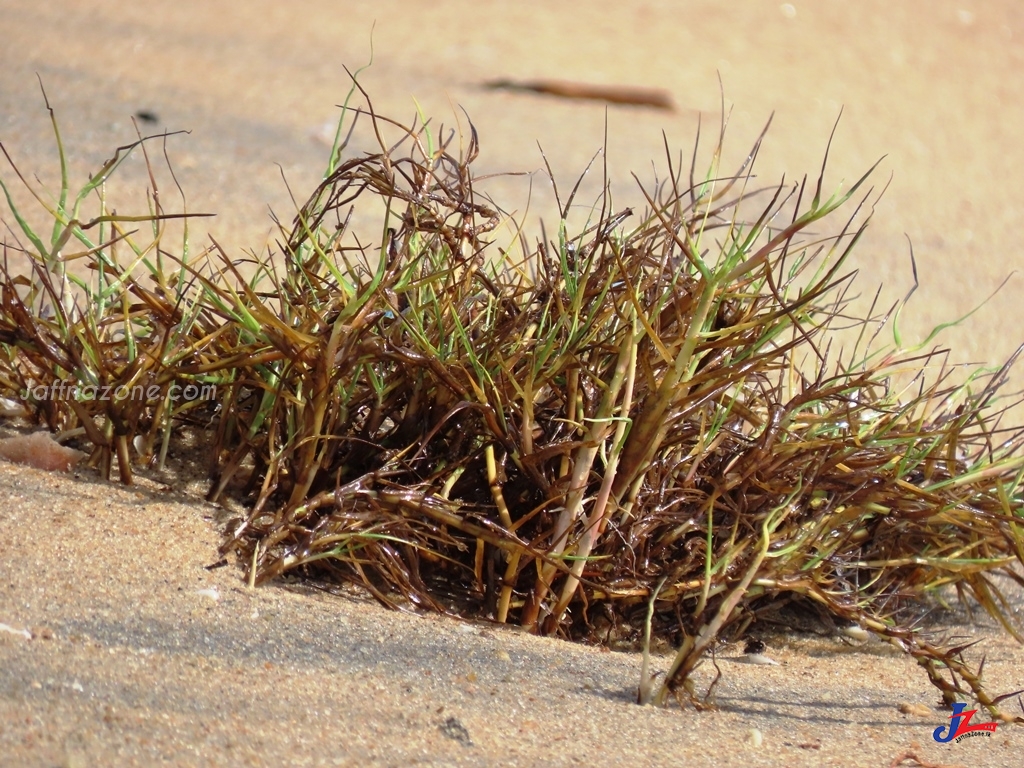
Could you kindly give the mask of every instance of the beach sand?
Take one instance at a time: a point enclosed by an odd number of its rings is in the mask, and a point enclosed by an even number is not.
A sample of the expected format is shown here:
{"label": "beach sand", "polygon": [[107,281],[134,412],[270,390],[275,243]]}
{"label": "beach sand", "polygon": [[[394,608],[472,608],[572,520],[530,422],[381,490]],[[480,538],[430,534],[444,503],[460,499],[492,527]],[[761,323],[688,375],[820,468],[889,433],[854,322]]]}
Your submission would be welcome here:
{"label": "beach sand", "polygon": [[[379,2],[345,8],[334,2],[74,3],[0,0],[0,140],[24,173],[54,189],[60,172],[37,73],[59,120],[73,181],[82,182],[116,147],[133,141],[132,114],[143,131],[190,129],[167,147],[191,211],[216,212],[192,229],[211,232],[230,254],[263,249],[273,234],[269,208],[287,222],[294,211],[282,174],[300,202],[320,179],[350,70],[367,62],[372,28],[374,64],[361,78],[379,113],[410,121],[418,107],[445,125],[467,130],[467,113],[481,135],[480,173],[538,172],[541,144],[564,194],[606,139],[614,196],[624,206],[638,200],[629,172],[648,182],[665,169],[662,136],[688,160],[699,120],[708,146],[720,127],[720,75],[729,118],[726,160],[737,166],[773,111],[775,116],[757,168],[765,184],[817,174],[832,125],[843,108],[825,183],[852,182],[883,154],[876,185],[890,185],[854,258],[868,297],[880,282],[889,301],[904,296],[912,282],[907,235],[913,243],[921,286],[902,323],[910,337],[973,308],[1024,262],[1018,243],[1024,151],[1018,128],[1024,121],[1024,15],[1013,2],[793,3],[734,2],[541,4]],[[248,590],[239,564],[214,569],[227,511],[202,502],[203,484],[172,477],[143,477],[130,489],[103,481],[90,469],[67,476],[0,462],[0,646],[0,764],[14,766],[191,765],[482,765],[890,766],[1018,766],[1024,764],[1024,728],[1001,724],[993,736],[939,745],[931,733],[949,721],[922,669],[882,642],[853,647],[833,637],[795,634],[773,640],[768,652],[780,666],[740,664],[736,647],[722,649],[716,711],[636,706],[640,657],[526,635],[514,629],[389,611],[355,592],[332,595],[292,582]],[[1021,341],[1024,313],[1017,276],[963,326],[941,337],[959,363],[1002,361]],[[481,88],[485,80],[541,78],[666,88],[679,108],[672,113]],[[982,641],[967,656],[985,663],[985,679],[994,694],[1024,689],[1024,649],[983,619],[941,629]],[[534,225],[552,209],[553,195],[543,174],[488,180],[487,191]],[[135,158],[108,190],[121,212],[145,206],[145,166]],[[177,197],[169,181],[162,193],[169,206]]]}

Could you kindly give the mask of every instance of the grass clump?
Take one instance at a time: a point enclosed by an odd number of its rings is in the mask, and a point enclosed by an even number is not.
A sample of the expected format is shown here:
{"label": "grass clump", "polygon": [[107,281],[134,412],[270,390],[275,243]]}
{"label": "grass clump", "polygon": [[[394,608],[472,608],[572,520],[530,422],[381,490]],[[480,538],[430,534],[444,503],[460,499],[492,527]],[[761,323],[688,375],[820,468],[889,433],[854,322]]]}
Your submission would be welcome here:
{"label": "grass clump", "polygon": [[[237,551],[261,582],[291,571],[357,582],[383,602],[519,624],[537,633],[600,641],[654,632],[679,646],[668,674],[656,685],[644,672],[639,699],[663,703],[671,696],[704,707],[692,673],[718,641],[740,637],[773,602],[794,598],[887,639],[918,660],[948,703],[968,694],[996,713],[998,704],[959,648],[936,641],[916,625],[921,600],[948,586],[977,602],[1020,641],[1022,631],[1002,590],[1007,580],[1023,586],[1022,429],[1002,429],[996,396],[1009,366],[956,377],[944,354],[878,344],[894,311],[853,312],[849,259],[875,201],[865,175],[844,192],[828,195],[822,180],[757,189],[752,174],[760,139],[736,173],[722,171],[720,135],[707,173],[669,158],[664,178],[645,191],[646,211],[615,210],[608,185],[582,227],[570,224],[579,183],[558,207],[555,237],[501,244],[497,232],[511,219],[475,189],[476,132],[460,150],[452,132],[396,123],[368,110],[345,110],[369,123],[379,148],[357,156],[337,145],[327,175],[280,237],[279,254],[237,261],[217,245],[197,256],[164,248],[162,208],[131,219],[100,212],[87,222],[61,198],[46,210],[57,225],[48,245],[14,212],[23,240],[4,246],[32,264],[29,278],[4,269],[0,313],[0,390],[56,429],[79,430],[101,466],[117,460],[122,481],[131,479],[131,445],[167,444],[176,426],[201,414],[212,438],[210,499],[240,492],[250,507],[230,528],[225,549]],[[155,397],[123,403],[39,400],[34,388],[60,382],[153,383]],[[170,387],[215,384],[215,402],[173,400]],[[93,278],[89,282],[64,270],[72,240]],[[381,213],[375,231],[355,232],[353,207]],[[149,223],[153,241],[141,247],[125,228],[135,220]],[[842,215],[829,236],[820,228]],[[91,181],[79,201],[101,188]]]}
{"label": "grass clump", "polygon": [[[131,451],[151,456],[155,448],[165,458],[173,427],[203,402],[197,397],[181,398],[180,392],[206,392],[201,362],[210,331],[200,295],[187,285],[188,229],[185,225],[177,255],[170,257],[163,240],[167,222],[187,220],[191,215],[164,212],[154,180],[147,211],[139,215],[117,215],[106,204],[105,182],[134,150],[145,151],[143,139],[122,147],[72,196],[64,149],[53,111],[48,105],[60,159],[60,189],[53,200],[29,185],[1,144],[5,158],[53,224],[49,236],[38,233],[15,205],[8,182],[0,181],[15,223],[5,223],[14,240],[4,240],[0,287],[0,395],[22,402],[35,419],[68,436],[82,435],[93,448],[93,459],[108,477],[115,462],[122,482],[132,482]],[[96,204],[96,213],[86,218],[82,208],[88,203]]]}

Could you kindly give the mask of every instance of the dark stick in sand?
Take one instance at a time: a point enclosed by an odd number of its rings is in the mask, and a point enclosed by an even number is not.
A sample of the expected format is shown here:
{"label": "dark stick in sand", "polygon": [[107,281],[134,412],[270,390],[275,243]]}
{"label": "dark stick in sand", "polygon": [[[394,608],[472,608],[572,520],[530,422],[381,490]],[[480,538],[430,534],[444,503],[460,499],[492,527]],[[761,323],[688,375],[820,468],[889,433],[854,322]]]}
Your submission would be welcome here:
{"label": "dark stick in sand", "polygon": [[573,99],[584,99],[604,101],[610,103],[653,107],[673,111],[675,107],[669,93],[665,90],[630,86],[600,85],[554,80],[540,80],[514,81],[506,79],[485,82],[483,86],[492,89],[526,91]]}

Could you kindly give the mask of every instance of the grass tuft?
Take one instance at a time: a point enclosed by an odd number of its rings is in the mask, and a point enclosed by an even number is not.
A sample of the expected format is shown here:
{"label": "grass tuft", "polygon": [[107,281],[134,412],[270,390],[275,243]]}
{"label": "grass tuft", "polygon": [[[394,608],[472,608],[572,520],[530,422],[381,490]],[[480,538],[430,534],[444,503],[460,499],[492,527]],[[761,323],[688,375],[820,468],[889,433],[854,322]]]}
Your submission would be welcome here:
{"label": "grass tuft", "polygon": [[[996,398],[1010,368],[961,372],[939,350],[905,349],[894,325],[898,307],[856,314],[849,259],[877,200],[866,175],[830,196],[822,177],[762,190],[752,182],[760,138],[738,171],[721,168],[721,135],[705,172],[667,160],[665,177],[644,191],[646,210],[615,209],[608,187],[580,229],[569,222],[576,191],[558,205],[556,238],[501,243],[498,232],[521,228],[475,188],[476,131],[461,148],[453,131],[391,121],[367,109],[345,108],[342,119],[367,122],[379,147],[362,155],[348,154],[341,123],[327,176],[280,234],[279,253],[237,260],[217,244],[195,256],[164,241],[167,215],[153,187],[148,210],[136,217],[111,214],[101,184],[128,152],[144,150],[151,137],[125,147],[71,200],[65,172],[55,206],[36,194],[54,228],[44,239],[7,197],[15,222],[0,273],[0,395],[20,401],[37,420],[91,444],[93,463],[129,483],[140,456],[161,460],[181,424],[203,424],[212,440],[210,500],[240,493],[249,511],[231,526],[226,543],[262,583],[290,571],[358,583],[382,602],[518,624],[538,633],[593,641],[661,635],[679,646],[668,674],[657,683],[644,670],[639,699],[662,704],[672,697],[704,708],[692,672],[719,641],[741,638],[779,600],[798,600],[892,642],[919,662],[948,704],[967,694],[997,714],[998,704],[958,646],[941,643],[917,624],[928,600],[949,587],[983,607],[1020,641],[1023,630],[1004,593],[1007,581],[1024,586],[1023,430],[999,425],[1007,404]],[[142,388],[146,396],[117,398],[38,396],[58,388]],[[355,207],[379,214],[375,230],[357,232],[351,226]],[[216,398],[174,396],[206,387]],[[7,257],[30,265],[23,275]]]}

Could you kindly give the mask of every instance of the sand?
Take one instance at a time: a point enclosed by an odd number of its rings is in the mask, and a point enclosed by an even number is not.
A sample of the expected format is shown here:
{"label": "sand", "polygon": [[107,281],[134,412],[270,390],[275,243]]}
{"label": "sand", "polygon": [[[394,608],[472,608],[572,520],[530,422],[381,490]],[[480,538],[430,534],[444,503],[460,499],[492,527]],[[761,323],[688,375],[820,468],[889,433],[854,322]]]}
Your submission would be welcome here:
{"label": "sand", "polygon": [[[1024,148],[1021,144],[1024,18],[1013,2],[906,2],[886,11],[884,4],[713,2],[566,5],[386,2],[347,7],[321,0],[294,6],[263,0],[169,4],[121,2],[56,4],[0,0],[0,139],[24,172],[53,187],[58,169],[36,72],[56,110],[76,181],[134,136],[130,116],[144,111],[157,119],[142,129],[190,129],[167,146],[191,209],[219,214],[199,224],[232,252],[263,248],[272,232],[268,207],[287,219],[293,211],[281,172],[301,199],[321,175],[332,125],[347,87],[344,69],[367,61],[372,23],[375,65],[362,78],[379,112],[411,120],[417,102],[444,125],[466,127],[465,108],[482,137],[481,172],[537,171],[541,143],[564,191],[602,145],[607,113],[601,105],[479,88],[486,79],[543,77],[668,88],[679,108],[675,113],[616,106],[607,110],[609,166],[621,204],[635,200],[629,170],[650,181],[663,155],[662,135],[688,155],[700,119],[706,136],[717,132],[721,78],[731,115],[726,153],[737,164],[773,110],[776,116],[758,170],[765,183],[817,172],[833,122],[844,107],[826,180],[850,182],[885,153],[877,184],[892,180],[857,257],[867,295],[882,281],[886,297],[901,297],[911,282],[906,232],[913,243],[922,283],[905,330],[921,335],[931,324],[971,309],[1024,260],[1016,248]],[[1024,763],[1024,729],[1000,725],[995,735],[943,746],[931,734],[949,719],[921,670],[883,643],[852,647],[835,638],[793,635],[769,645],[779,667],[738,664],[739,648],[723,648],[716,712],[637,707],[638,657],[528,636],[511,629],[387,611],[358,594],[331,595],[293,583],[248,590],[237,563],[214,569],[226,512],[201,502],[202,485],[157,477],[126,489],[84,470],[73,476],[0,464],[0,765],[564,765],[887,766],[912,752],[903,765],[1015,766]],[[1015,278],[962,328],[944,337],[958,361],[1000,361],[1019,343],[1024,312]],[[946,629],[983,640],[973,658],[986,654],[986,680],[995,693],[1024,689],[1024,651],[985,620]],[[487,191],[535,222],[552,203],[550,185],[537,175],[493,179]],[[109,191],[121,210],[146,205],[143,166],[133,159]]]}

